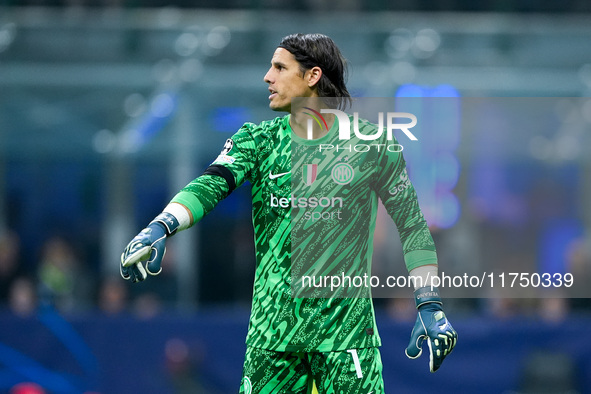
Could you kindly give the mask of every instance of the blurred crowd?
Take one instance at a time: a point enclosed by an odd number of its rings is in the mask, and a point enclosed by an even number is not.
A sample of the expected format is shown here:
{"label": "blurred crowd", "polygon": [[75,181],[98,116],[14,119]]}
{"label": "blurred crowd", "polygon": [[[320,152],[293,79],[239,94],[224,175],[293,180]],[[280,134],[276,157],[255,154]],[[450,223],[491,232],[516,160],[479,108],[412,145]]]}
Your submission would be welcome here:
{"label": "blurred crowd", "polygon": [[79,254],[68,240],[59,236],[52,236],[44,242],[39,254],[37,267],[25,267],[21,254],[21,242],[17,233],[13,231],[0,232],[0,307],[7,308],[16,315],[25,316],[33,314],[41,306],[50,306],[65,314],[86,312],[98,309],[104,313],[113,315],[136,310],[139,316],[148,317],[157,314],[163,302],[173,302],[174,293],[174,281],[164,273],[161,281],[153,281],[145,286],[139,286],[134,293],[130,285],[118,276],[101,276],[91,271],[80,258]]}
{"label": "blurred crowd", "polygon": [[[80,257],[81,253],[65,238],[53,235],[44,242],[38,253],[38,264],[34,267],[25,266],[21,257],[22,245],[18,234],[13,231],[5,231],[0,234],[0,308],[9,310],[16,315],[27,316],[34,314],[38,307],[51,306],[65,315],[99,310],[108,315],[131,313],[143,318],[153,317],[165,308],[177,306],[177,283],[174,260],[174,242],[167,256],[166,268],[159,277],[140,284],[132,285],[116,275],[97,274]],[[523,316],[541,318],[549,322],[561,322],[572,312],[585,313],[591,310],[591,298],[568,298],[556,292],[556,298],[504,298],[500,297],[453,299],[445,300],[451,309],[460,312],[469,312],[491,313],[500,318]],[[577,239],[569,248],[566,258],[569,269],[578,278],[588,277],[591,265],[591,254],[584,239]],[[377,299],[375,301],[377,308],[384,308],[393,319],[412,321],[415,317],[414,306],[410,298]],[[242,276],[233,280],[245,289],[222,303],[237,305],[248,305],[250,284],[245,280],[244,266],[240,267],[236,264],[228,264],[227,279],[233,279],[230,271],[238,269]],[[379,262],[373,266],[381,267],[379,261],[385,257],[378,252],[376,257]],[[235,287],[231,282],[224,285],[227,290]],[[381,239],[378,234],[377,243]]]}

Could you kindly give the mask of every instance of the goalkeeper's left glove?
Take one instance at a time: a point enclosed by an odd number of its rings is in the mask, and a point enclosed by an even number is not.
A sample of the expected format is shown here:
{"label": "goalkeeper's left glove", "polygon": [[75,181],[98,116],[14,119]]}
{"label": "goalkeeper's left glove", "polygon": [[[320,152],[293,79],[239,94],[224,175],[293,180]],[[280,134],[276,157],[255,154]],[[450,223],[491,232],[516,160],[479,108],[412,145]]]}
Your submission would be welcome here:
{"label": "goalkeeper's left glove", "polygon": [[430,355],[429,367],[431,372],[437,371],[440,367],[445,357],[451,353],[457,342],[457,333],[447,319],[442,309],[442,304],[438,289],[428,286],[415,290],[414,294],[418,313],[417,319],[413,328],[409,344],[405,352],[407,356],[412,359],[418,358],[422,353],[422,345],[424,340],[427,339]]}
{"label": "goalkeeper's left glove", "polygon": [[147,274],[154,275],[158,275],[161,271],[161,264],[166,250],[165,246],[166,238],[174,234],[179,227],[179,222],[174,215],[164,212],[159,215],[144,229],[136,236],[131,241],[127,246],[121,257],[120,273],[123,278],[135,282],[142,281],[147,278]]}

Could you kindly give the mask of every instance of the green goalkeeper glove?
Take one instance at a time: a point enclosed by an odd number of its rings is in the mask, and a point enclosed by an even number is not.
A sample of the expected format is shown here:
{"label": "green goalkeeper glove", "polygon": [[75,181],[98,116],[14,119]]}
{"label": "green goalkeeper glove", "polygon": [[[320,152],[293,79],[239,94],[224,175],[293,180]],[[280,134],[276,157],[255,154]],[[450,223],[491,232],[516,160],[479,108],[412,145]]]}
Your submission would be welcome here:
{"label": "green goalkeeper glove", "polygon": [[179,226],[179,222],[172,214],[164,212],[159,215],[128,244],[121,257],[120,273],[122,277],[135,283],[147,279],[147,274],[154,275],[158,275],[162,269],[161,264],[166,250],[165,246],[166,238],[174,234],[177,230]]}
{"label": "green goalkeeper glove", "polygon": [[442,309],[442,304],[438,289],[429,287],[425,287],[415,290],[414,294],[418,313],[417,319],[413,328],[409,344],[405,351],[407,357],[414,359],[418,358],[422,353],[422,345],[424,340],[427,339],[430,355],[429,367],[431,372],[437,371],[440,367],[445,357],[451,353],[457,342],[457,333],[447,319]]}

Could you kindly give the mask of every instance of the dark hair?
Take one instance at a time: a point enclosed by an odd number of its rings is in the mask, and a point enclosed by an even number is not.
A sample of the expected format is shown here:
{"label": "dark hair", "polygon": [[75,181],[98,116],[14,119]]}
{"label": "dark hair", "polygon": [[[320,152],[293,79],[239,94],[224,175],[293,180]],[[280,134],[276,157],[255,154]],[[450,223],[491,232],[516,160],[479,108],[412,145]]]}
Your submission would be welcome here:
{"label": "dark hair", "polygon": [[345,83],[347,68],[347,63],[337,46],[332,39],[325,35],[319,34],[303,34],[299,33],[284,37],[278,47],[283,48],[293,54],[303,72],[317,66],[322,70],[322,75],[317,85],[319,97],[325,98],[326,104],[334,108],[344,109],[350,105],[352,100]]}

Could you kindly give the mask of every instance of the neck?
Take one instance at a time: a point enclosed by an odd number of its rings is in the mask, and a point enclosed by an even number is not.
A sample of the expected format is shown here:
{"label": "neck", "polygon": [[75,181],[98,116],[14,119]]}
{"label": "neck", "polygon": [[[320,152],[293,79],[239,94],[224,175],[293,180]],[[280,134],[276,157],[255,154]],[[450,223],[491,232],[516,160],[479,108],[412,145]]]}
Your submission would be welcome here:
{"label": "neck", "polygon": [[334,122],[334,115],[326,113],[322,114],[320,110],[329,108],[320,100],[304,100],[302,104],[297,107],[292,106],[291,112],[290,123],[291,128],[295,134],[299,137],[312,140],[320,138],[327,134]]}

